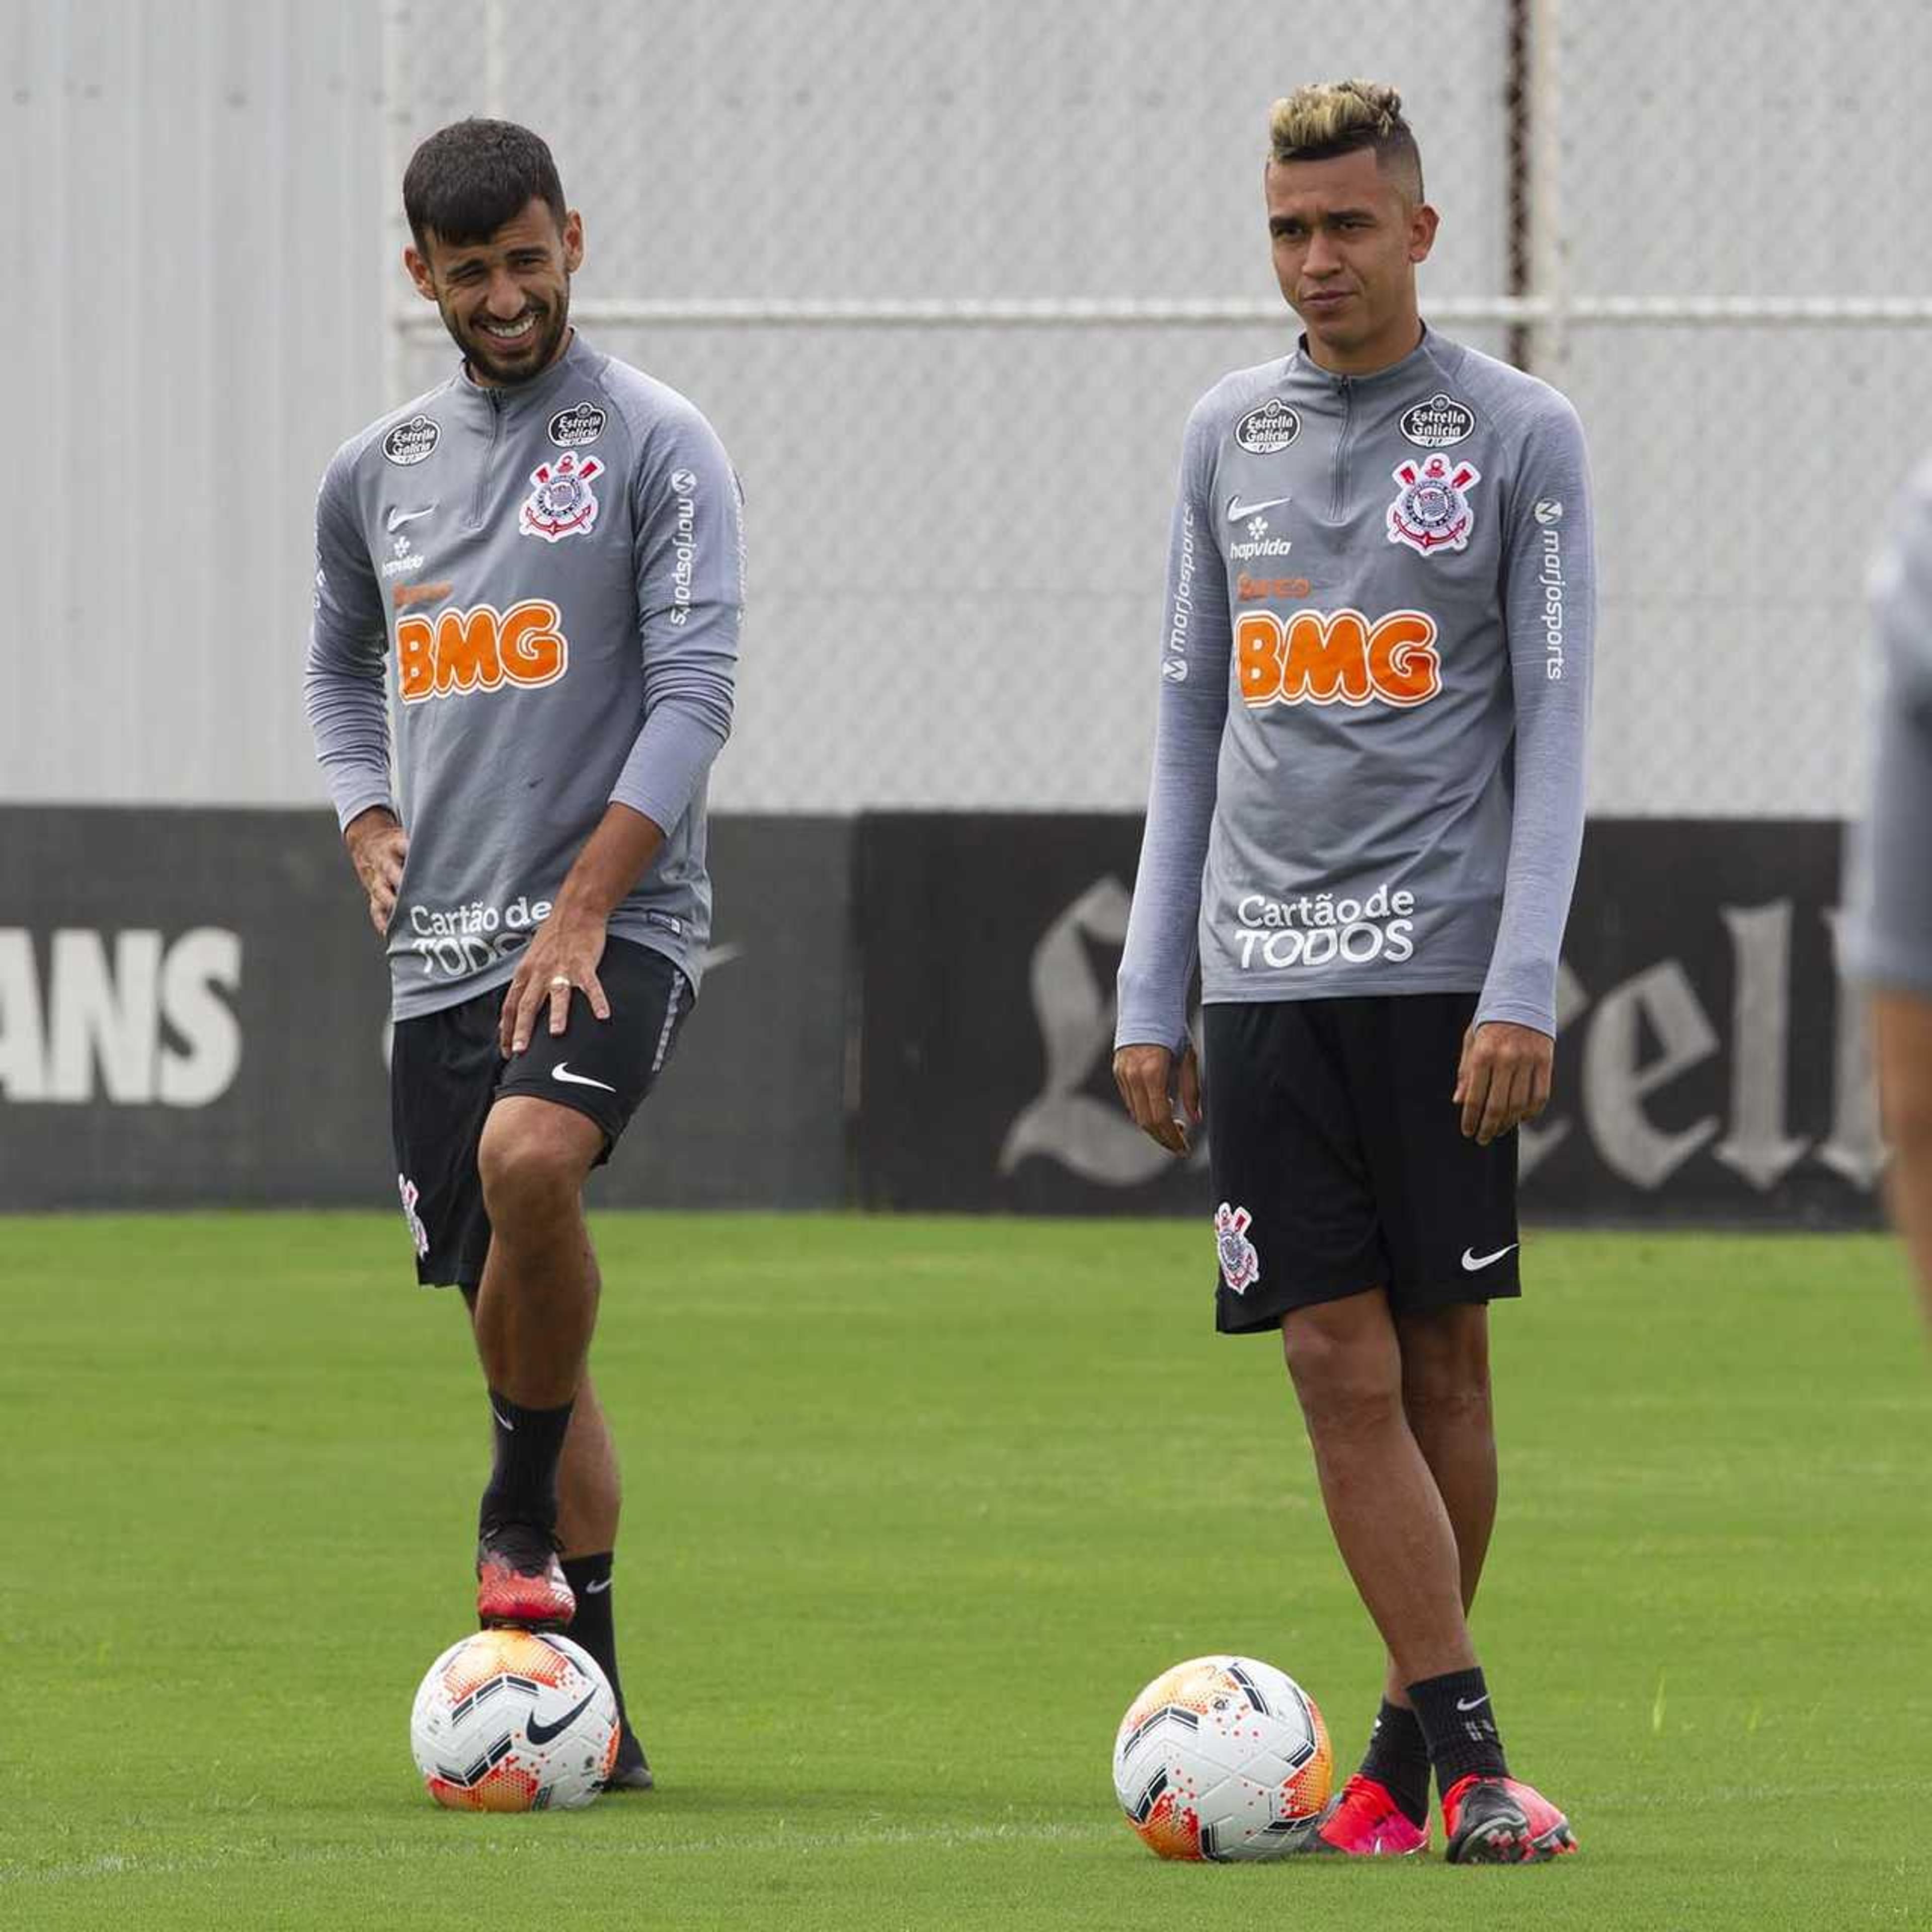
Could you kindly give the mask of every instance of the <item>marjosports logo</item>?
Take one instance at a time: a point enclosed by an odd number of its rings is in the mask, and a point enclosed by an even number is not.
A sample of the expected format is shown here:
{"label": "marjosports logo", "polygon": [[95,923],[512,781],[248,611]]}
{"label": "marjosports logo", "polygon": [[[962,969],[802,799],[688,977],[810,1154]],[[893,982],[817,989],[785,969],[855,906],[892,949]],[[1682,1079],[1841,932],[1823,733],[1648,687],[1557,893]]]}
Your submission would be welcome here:
{"label": "marjosports logo", "polygon": [[1275,899],[1258,892],[1244,893],[1236,904],[1235,953],[1240,969],[1278,970],[1334,964],[1362,964],[1380,958],[1400,964],[1414,955],[1415,895],[1406,890],[1392,890],[1385,880],[1363,899],[1324,892]]}
{"label": "marjosports logo", "polygon": [[1359,610],[1346,609],[1330,614],[1304,609],[1285,617],[1270,610],[1243,611],[1236,620],[1234,640],[1243,702],[1251,709],[1305,703],[1360,706],[1378,701],[1406,708],[1426,702],[1441,689],[1436,622],[1425,613],[1404,609],[1372,622]]}
{"label": "marjosports logo", "polygon": [[434,619],[418,616],[399,618],[395,628],[399,691],[405,705],[457,692],[496,690],[504,685],[538,688],[562,678],[568,668],[568,643],[561,631],[559,607],[545,600],[526,600],[501,613],[489,604],[440,611]]}
{"label": "marjosports logo", "polygon": [[680,627],[688,622],[694,584],[696,543],[694,497],[698,482],[696,473],[682,467],[674,472],[670,480],[675,503],[676,518],[674,536],[673,606],[668,621]]}

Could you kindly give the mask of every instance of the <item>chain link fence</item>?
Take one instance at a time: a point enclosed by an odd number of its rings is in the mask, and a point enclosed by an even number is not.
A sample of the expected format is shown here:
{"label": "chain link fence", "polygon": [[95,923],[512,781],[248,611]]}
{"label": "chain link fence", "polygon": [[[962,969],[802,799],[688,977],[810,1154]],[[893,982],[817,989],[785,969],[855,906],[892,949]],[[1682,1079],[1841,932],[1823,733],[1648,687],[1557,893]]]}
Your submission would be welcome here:
{"label": "chain link fence", "polygon": [[[1526,363],[1573,396],[1592,439],[1604,590],[1592,808],[1615,814],[1837,815],[1856,806],[1864,564],[1921,435],[1920,341],[1932,310],[1932,264],[1916,242],[1912,110],[1932,64],[1932,10],[1893,0],[1834,4],[1481,0],[1418,18],[1409,6],[1164,4],[1159,0],[979,0],[939,10],[910,0],[709,0],[702,6],[580,0],[566,10],[412,0],[384,9],[392,184],[417,139],[465,112],[504,113],[546,134],[590,238],[574,311],[587,337],[686,392],[719,428],[747,487],[753,598],[737,737],[718,769],[714,802],[738,809],[1136,808],[1145,794],[1170,496],[1186,410],[1222,372],[1283,353],[1294,329],[1271,279],[1260,191],[1268,103],[1303,80],[1362,73],[1402,87],[1444,226],[1424,281],[1425,314],[1448,334]],[[398,398],[440,380],[450,352],[432,311],[398,298],[394,376]]]}

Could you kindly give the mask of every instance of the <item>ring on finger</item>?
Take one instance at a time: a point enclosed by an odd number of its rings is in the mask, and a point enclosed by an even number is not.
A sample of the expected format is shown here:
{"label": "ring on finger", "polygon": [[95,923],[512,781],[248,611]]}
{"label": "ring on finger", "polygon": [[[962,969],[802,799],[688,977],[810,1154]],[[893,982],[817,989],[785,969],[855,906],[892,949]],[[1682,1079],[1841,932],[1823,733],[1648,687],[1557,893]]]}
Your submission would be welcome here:
{"label": "ring on finger", "polygon": [[568,975],[559,974],[552,976],[548,982],[550,988],[554,990],[557,988],[570,987],[573,983]]}

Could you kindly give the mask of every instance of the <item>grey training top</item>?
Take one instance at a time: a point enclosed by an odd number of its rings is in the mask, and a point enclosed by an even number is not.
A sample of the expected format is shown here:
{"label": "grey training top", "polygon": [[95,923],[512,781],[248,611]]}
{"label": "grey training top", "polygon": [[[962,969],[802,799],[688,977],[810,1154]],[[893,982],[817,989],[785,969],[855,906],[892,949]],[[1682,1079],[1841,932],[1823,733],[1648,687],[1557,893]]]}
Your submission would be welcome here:
{"label": "grey training top", "polygon": [[644,813],[668,835],[656,862],[611,916],[608,930],[666,954],[696,986],[711,917],[705,834],[706,774],[730,730],[742,601],[742,539],[739,486],[721,443],[697,409],[668,387],[588,346],[579,334],[550,368],[522,386],[484,388],[461,373],[345,443],[328,467],[316,506],[317,573],[306,697],[316,747],[342,825],[374,805],[397,806],[391,788],[386,664],[394,679],[397,766],[410,854],[388,943],[394,1018],[430,1012],[502,984],[611,801]]}
{"label": "grey training top", "polygon": [[1874,722],[1876,753],[1869,811],[1852,843],[1846,965],[1854,980],[1932,998],[1932,461],[1917,470],[1904,495],[1891,538],[1875,566],[1871,584],[1879,658]]}
{"label": "grey training top", "polygon": [[1226,376],[1197,404],[1187,426],[1174,524],[1149,810],[1120,981],[1117,1043],[1180,1044],[1197,929],[1204,1000],[1229,1003],[1480,989],[1478,1016],[1554,1031],[1555,976],[1581,840],[1594,596],[1589,488],[1582,430],[1568,402],[1544,383],[1430,332],[1407,358],[1370,376],[1336,376],[1304,352]]}

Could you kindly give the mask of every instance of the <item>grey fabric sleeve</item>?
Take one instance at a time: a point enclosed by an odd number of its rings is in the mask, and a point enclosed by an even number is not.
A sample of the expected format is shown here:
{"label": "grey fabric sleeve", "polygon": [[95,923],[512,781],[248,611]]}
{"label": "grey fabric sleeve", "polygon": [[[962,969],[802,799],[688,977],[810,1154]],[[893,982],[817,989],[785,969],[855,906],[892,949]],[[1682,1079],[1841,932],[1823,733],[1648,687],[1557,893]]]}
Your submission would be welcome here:
{"label": "grey fabric sleeve", "polygon": [[389,724],[386,680],[388,638],[382,593],[357,522],[352,482],[354,445],[339,452],[326,473],[317,498],[314,612],[304,683],[306,709],[318,757],[341,827],[374,806],[396,809],[391,776]]}
{"label": "grey fabric sleeve", "polygon": [[1846,968],[1851,978],[1864,984],[1932,996],[1932,464],[1916,472],[1905,494],[1889,543],[1875,566],[1870,586],[1877,644],[1876,688],[1872,695],[1874,760],[1868,809],[1852,836],[1850,859]]}
{"label": "grey fabric sleeve", "polygon": [[722,443],[695,412],[658,426],[633,471],[634,558],[644,678],[644,722],[614,788],[610,800],[643,814],[667,832],[682,819],[730,733],[743,602],[742,502],[738,484]]}
{"label": "grey fabric sleeve", "polygon": [[1510,838],[1501,919],[1475,1020],[1511,1022],[1555,1036],[1556,980],[1580,850],[1585,814],[1586,751],[1595,626],[1595,578],[1589,475],[1581,425],[1568,403],[1552,394],[1530,432],[1514,484],[1504,567],[1504,616],[1515,705],[1514,788]]}
{"label": "grey fabric sleeve", "polygon": [[1218,760],[1229,698],[1232,644],[1226,573],[1208,498],[1214,434],[1204,406],[1189,421],[1172,529],[1160,690],[1148,812],[1118,982],[1116,1046],[1148,1042],[1178,1049],[1186,1040],[1186,998],[1196,958],[1203,874],[1216,800]]}

